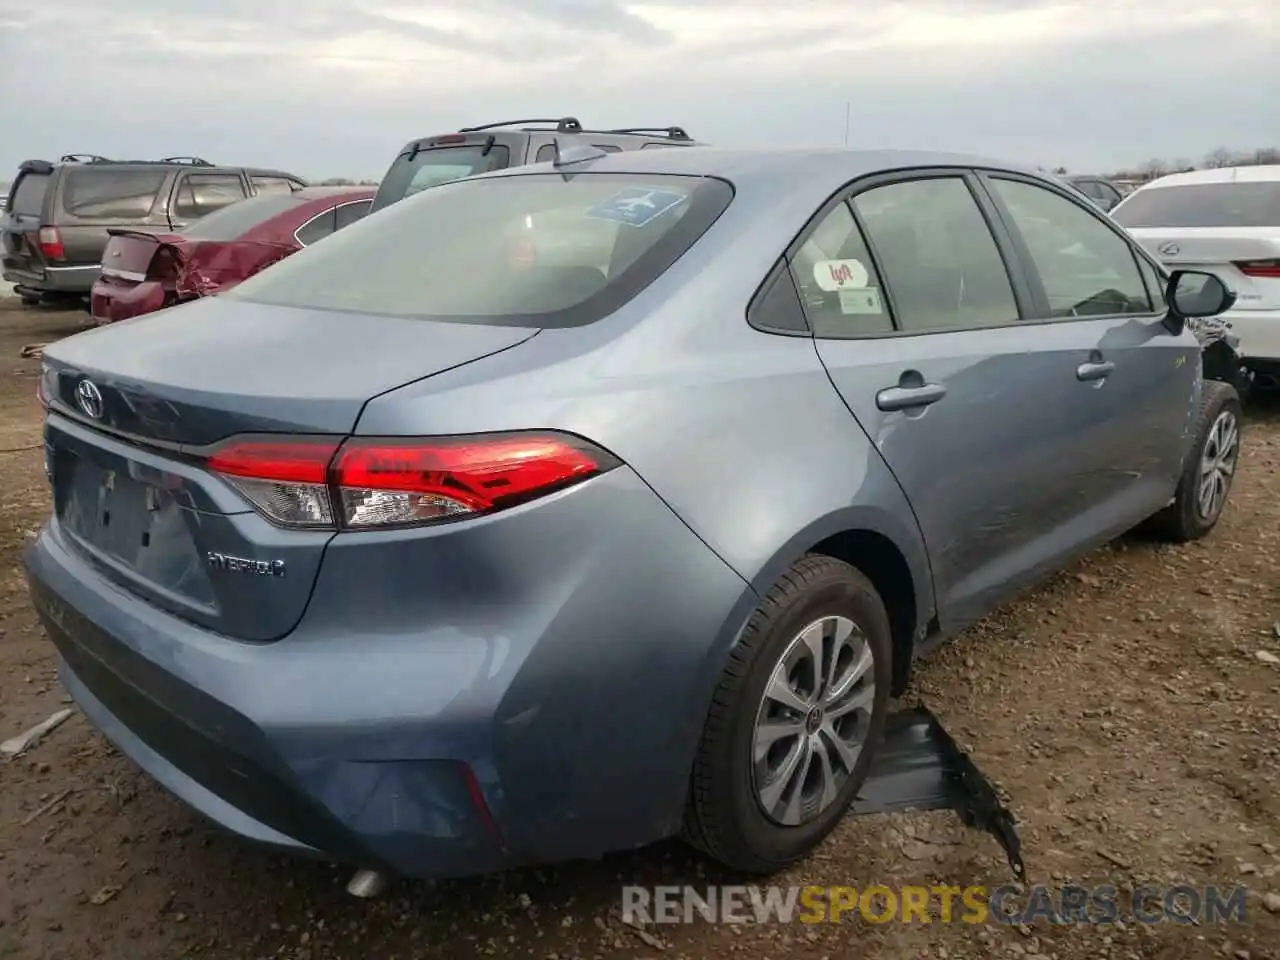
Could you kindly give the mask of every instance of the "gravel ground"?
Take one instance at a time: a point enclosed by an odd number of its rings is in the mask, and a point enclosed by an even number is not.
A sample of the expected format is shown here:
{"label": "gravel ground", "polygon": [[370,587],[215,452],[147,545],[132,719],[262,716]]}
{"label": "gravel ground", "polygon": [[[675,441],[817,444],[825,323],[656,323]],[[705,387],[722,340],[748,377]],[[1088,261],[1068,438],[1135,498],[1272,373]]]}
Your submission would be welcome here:
{"label": "gravel ground", "polygon": [[[1002,787],[1019,819],[1031,879],[1034,883],[1244,885],[1249,891],[1244,922],[1143,925],[872,924],[849,915],[842,924],[676,925],[635,930],[620,919],[621,884],[726,883],[675,843],[591,863],[436,885],[402,883],[374,903],[347,898],[343,870],[269,855],[217,832],[142,775],[76,714],[24,757],[0,767],[0,957],[70,960],[170,960],[178,958],[406,960],[413,957],[658,958],[1053,958],[1057,960],[1227,957],[1242,960],[1280,957],[1280,666],[1269,659],[1280,656],[1280,402],[1260,399],[1249,412],[1242,466],[1227,515],[1207,542],[1177,549],[1130,538],[1096,554],[943,648],[918,671],[914,688]],[[17,557],[47,511],[48,492],[40,467],[34,361],[18,359],[19,346],[75,331],[78,314],[16,307],[0,303],[0,740],[12,736],[67,706],[47,643],[30,612]],[[996,842],[961,826],[952,814],[936,813],[849,819],[813,858],[777,879],[785,885],[976,884],[994,887],[1010,880]]]}

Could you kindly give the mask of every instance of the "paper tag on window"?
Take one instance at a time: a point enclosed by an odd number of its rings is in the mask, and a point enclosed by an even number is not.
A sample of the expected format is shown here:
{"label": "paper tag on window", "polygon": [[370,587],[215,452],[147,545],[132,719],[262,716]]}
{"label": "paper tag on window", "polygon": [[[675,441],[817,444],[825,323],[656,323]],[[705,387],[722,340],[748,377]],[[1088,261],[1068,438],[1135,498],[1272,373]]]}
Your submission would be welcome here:
{"label": "paper tag on window", "polygon": [[855,259],[820,261],[814,265],[813,272],[815,282],[821,290],[828,292],[853,288],[866,288],[869,281],[868,272],[863,264]]}
{"label": "paper tag on window", "polygon": [[864,288],[862,289],[843,289],[838,292],[841,314],[882,314],[881,298],[878,290],[874,288]]}

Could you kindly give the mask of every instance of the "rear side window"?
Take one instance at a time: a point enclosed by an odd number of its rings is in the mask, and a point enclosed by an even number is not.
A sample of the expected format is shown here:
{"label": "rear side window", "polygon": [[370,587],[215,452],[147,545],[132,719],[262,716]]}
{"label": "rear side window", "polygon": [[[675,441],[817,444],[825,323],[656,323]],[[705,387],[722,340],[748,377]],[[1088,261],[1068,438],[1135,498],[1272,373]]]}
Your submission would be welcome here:
{"label": "rear side window", "polygon": [[509,165],[510,153],[506,146],[494,144],[485,155],[483,145],[431,148],[421,151],[411,161],[407,153],[400,155],[388,171],[379,188],[375,206],[380,208],[437,185],[470,176],[503,168]]}
{"label": "rear side window", "polygon": [[1126,228],[1270,227],[1280,227],[1280,181],[1247,181],[1237,182],[1144,188],[1131,194],[1113,213],[1114,219]]}
{"label": "rear side window", "polygon": [[815,337],[853,337],[887,333],[893,331],[893,323],[882,293],[882,284],[865,243],[847,204],[841,203],[831,211],[815,229],[791,260],[792,277]]}
{"label": "rear side window", "polygon": [[69,215],[81,219],[139,220],[148,216],[168,175],[166,169],[119,169],[86,167],[67,170],[62,187],[62,206]]}
{"label": "rear side window", "polygon": [[286,306],[446,321],[542,327],[580,326],[612,313],[665,271],[702,235],[732,200],[730,185],[711,178],[582,173],[577,175],[533,174],[449,183],[359,221],[322,243],[274,266],[236,288],[235,299]]}
{"label": "rear side window", "polygon": [[195,239],[218,241],[233,241],[268,220],[304,202],[290,193],[259,196],[234,203],[201,218],[184,232],[184,236]]}
{"label": "rear side window", "polygon": [[190,174],[181,181],[174,202],[173,217],[183,220],[195,220],[244,199],[245,195],[243,184],[238,176],[229,174]]}
{"label": "rear side window", "polygon": [[[542,145],[537,151],[534,162],[540,163],[554,160],[556,147],[554,143]],[[602,151],[608,153],[613,153],[622,152],[619,146],[608,144],[593,144],[593,146]]]}
{"label": "rear side window", "polygon": [[863,192],[854,199],[854,206],[865,225],[894,305],[900,330],[926,332],[994,327],[1014,323],[1021,317],[1006,267],[983,213],[964,180],[957,176],[892,183]]}
{"label": "rear side window", "polygon": [[10,212],[17,215],[41,216],[43,212],[43,202],[50,180],[49,175],[37,173],[25,173],[20,175],[11,197]]}
{"label": "rear side window", "polygon": [[301,186],[286,178],[266,176],[252,176],[251,182],[257,195],[276,194],[289,194]]}

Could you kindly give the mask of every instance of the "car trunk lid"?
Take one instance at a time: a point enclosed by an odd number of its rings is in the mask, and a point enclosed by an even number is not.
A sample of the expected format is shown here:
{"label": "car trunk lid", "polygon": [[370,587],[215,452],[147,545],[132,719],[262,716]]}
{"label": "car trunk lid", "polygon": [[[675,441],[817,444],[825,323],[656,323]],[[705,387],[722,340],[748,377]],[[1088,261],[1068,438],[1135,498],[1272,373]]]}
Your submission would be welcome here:
{"label": "car trunk lid", "polygon": [[201,464],[218,440],[244,433],[349,435],[365,402],[382,392],[509,348],[537,334],[534,329],[344,315],[207,298],[166,312],[79,334],[46,348],[42,391],[52,410],[46,426],[46,453],[59,529],[110,581],[176,615],[237,639],[266,642],[288,634],[304,611],[330,531],[279,529],[257,514],[232,487]]}
{"label": "car trunk lid", "polygon": [[294,252],[295,246],[279,242],[248,240],[224,241],[192,238],[172,233],[151,233],[112,228],[103,261],[103,276],[129,285],[151,280],[160,282],[181,300],[207,296],[231,287]]}
{"label": "car trunk lid", "polygon": [[1153,255],[1171,269],[1200,270],[1216,274],[1239,295],[1234,310],[1280,310],[1280,227],[1210,227],[1188,228],[1147,227],[1130,229],[1130,233]]}

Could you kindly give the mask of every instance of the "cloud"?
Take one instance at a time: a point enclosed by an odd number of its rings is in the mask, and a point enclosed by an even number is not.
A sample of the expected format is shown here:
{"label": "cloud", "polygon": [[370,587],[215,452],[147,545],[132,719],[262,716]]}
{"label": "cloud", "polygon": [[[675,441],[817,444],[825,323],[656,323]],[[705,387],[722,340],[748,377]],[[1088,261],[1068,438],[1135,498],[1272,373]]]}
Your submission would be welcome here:
{"label": "cloud", "polygon": [[1159,6],[1130,0],[916,0],[857,5],[831,0],[802,0],[786,5],[760,0],[362,0],[112,0],[67,0],[36,5],[0,0],[1,90],[7,124],[0,145],[0,178],[23,157],[79,150],[131,156],[181,152],[280,166],[311,175],[379,175],[397,147],[412,137],[509,116],[574,113],[590,125],[683,124],[698,137],[727,145],[841,143],[847,103],[851,146],[923,146],[979,152],[1039,163],[1101,168],[1158,155],[1196,157],[1213,148],[1270,145],[1280,129],[1280,107],[1272,93],[1280,77],[1274,54],[1280,35],[1274,0],[1242,0],[1221,10],[1192,0],[1165,0]]}

